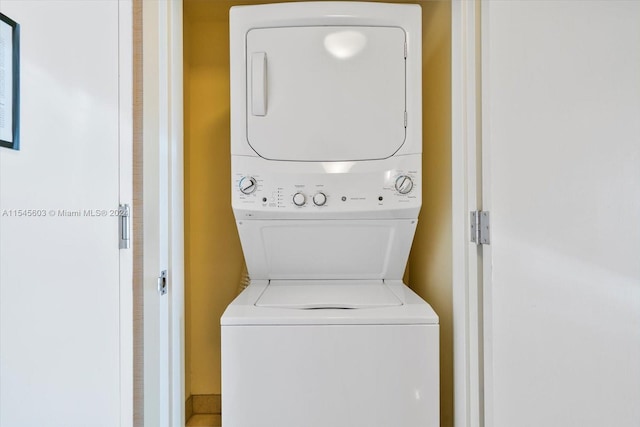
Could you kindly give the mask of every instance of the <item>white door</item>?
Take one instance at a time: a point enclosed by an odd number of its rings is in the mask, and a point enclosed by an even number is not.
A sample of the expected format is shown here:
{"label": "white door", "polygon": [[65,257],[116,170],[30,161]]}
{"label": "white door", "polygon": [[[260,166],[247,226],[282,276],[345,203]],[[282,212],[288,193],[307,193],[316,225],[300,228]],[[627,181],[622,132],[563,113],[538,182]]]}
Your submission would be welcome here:
{"label": "white door", "polygon": [[640,421],[640,213],[640,1],[496,1],[482,2],[482,58],[483,208],[491,214],[491,244],[484,247],[484,371],[485,427],[544,427],[638,427]]}
{"label": "white door", "polygon": [[0,150],[0,426],[5,427],[100,427],[127,426],[132,420],[131,262],[130,250],[119,250],[118,204],[122,202],[130,203],[131,99],[131,15],[129,2],[97,1],[18,1],[2,0],[0,11],[20,23],[21,151]]}

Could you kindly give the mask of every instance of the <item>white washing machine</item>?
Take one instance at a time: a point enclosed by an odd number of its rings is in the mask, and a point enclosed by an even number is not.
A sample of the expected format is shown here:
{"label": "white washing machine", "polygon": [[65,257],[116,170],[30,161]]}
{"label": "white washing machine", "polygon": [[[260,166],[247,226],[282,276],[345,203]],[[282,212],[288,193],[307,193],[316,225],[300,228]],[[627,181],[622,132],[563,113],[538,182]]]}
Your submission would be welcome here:
{"label": "white washing machine", "polygon": [[222,317],[222,418],[224,427],[435,427],[439,425],[439,327],[436,312],[402,282],[421,204],[421,9],[416,5],[344,2],[313,2],[234,7],[230,12],[232,204],[251,283],[229,306]]}

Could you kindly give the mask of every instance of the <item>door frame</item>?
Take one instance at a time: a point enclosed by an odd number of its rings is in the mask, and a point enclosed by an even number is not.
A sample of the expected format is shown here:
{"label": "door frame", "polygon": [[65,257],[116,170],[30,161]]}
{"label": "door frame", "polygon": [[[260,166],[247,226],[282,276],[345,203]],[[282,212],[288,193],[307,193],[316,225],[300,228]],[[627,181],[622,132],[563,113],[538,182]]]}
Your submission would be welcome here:
{"label": "door frame", "polygon": [[[164,2],[144,2],[143,19],[144,145],[144,235],[144,356],[145,384],[144,397],[145,427],[183,427],[185,423],[185,374],[184,354],[185,350],[184,313],[184,215],[183,192],[183,69],[182,0],[172,0]],[[168,293],[160,297],[157,291],[157,278],[164,269],[168,274]]]}
{"label": "door frame", "polygon": [[487,26],[481,19],[481,1],[452,0],[452,12],[452,216],[452,284],[454,327],[454,418],[456,427],[481,427],[485,425],[484,400],[483,297],[483,276],[486,272],[483,268],[483,248],[470,242],[470,211],[482,210],[482,132],[482,91],[481,30]]}
{"label": "door frame", "polygon": [[[469,243],[469,214],[471,210],[482,209],[481,189],[482,183],[481,73],[482,67],[480,41],[481,20],[480,1],[452,0],[452,199],[454,351],[454,418],[456,427],[484,427],[482,305],[482,287],[483,265],[482,248]],[[145,409],[155,409],[162,417],[158,425],[176,427],[185,425],[184,412],[185,393],[184,376],[184,265],[183,146],[183,25],[182,21],[183,7],[181,0],[156,3],[158,9],[144,15],[143,31],[157,36],[153,44],[145,43],[145,57],[150,49],[159,55],[154,67],[145,67],[144,81],[156,81],[158,111],[151,126],[157,133],[157,149],[155,183],[148,183],[149,176],[145,174],[145,206],[148,206],[148,185],[152,185],[156,198],[161,240],[165,240],[165,255],[158,246],[159,253],[149,254],[145,251],[145,265],[150,258],[153,264],[166,266],[169,272],[169,291],[166,304],[160,308],[160,318],[145,317],[145,323],[160,328],[160,334],[165,336],[170,360],[164,361],[168,374],[165,381],[161,380],[160,399],[148,408],[146,400],[151,397],[145,392]],[[145,367],[149,352],[160,353],[159,342],[147,344],[145,327]],[[155,142],[148,139],[145,125],[145,147]],[[161,363],[156,356],[154,364],[162,372]],[[145,222],[149,219],[145,210]]]}

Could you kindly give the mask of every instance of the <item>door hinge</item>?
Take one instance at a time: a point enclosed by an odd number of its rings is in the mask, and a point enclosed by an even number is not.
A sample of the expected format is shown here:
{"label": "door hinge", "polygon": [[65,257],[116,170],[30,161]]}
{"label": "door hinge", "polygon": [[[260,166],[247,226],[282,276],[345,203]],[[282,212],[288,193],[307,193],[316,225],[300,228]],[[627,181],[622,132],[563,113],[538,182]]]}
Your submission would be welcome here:
{"label": "door hinge", "polygon": [[119,215],[119,249],[128,249],[130,246],[130,208],[128,204],[120,204],[118,213]]}
{"label": "door hinge", "polygon": [[408,115],[406,110],[404,113],[404,127],[407,128],[408,119]]}
{"label": "door hinge", "polygon": [[158,278],[157,287],[158,294],[161,296],[167,294],[168,290],[167,270],[163,270]]}
{"label": "door hinge", "polygon": [[407,52],[408,54],[407,48],[407,44],[405,40],[404,47],[404,57],[406,60],[407,56]]}
{"label": "door hinge", "polygon": [[471,242],[481,245],[490,244],[490,213],[487,211],[472,211],[470,214],[470,230]]}

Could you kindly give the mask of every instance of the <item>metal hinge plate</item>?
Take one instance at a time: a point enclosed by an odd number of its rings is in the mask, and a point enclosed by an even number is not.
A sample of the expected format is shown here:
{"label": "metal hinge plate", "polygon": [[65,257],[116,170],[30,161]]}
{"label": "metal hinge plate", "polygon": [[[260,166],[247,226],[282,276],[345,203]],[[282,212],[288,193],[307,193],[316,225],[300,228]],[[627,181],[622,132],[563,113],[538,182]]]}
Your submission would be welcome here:
{"label": "metal hinge plate", "polygon": [[470,214],[470,230],[471,242],[481,245],[490,244],[490,213],[487,211],[472,211]]}
{"label": "metal hinge plate", "polygon": [[407,128],[408,120],[408,115],[406,110],[404,113],[404,127]]}
{"label": "metal hinge plate", "polygon": [[408,52],[407,45],[407,44],[405,40],[404,47],[404,57],[406,60]]}
{"label": "metal hinge plate", "polygon": [[167,270],[163,270],[158,278],[157,289],[159,295],[161,296],[167,294],[168,290]]}
{"label": "metal hinge plate", "polygon": [[128,249],[130,246],[130,206],[127,204],[119,204],[119,249]]}

